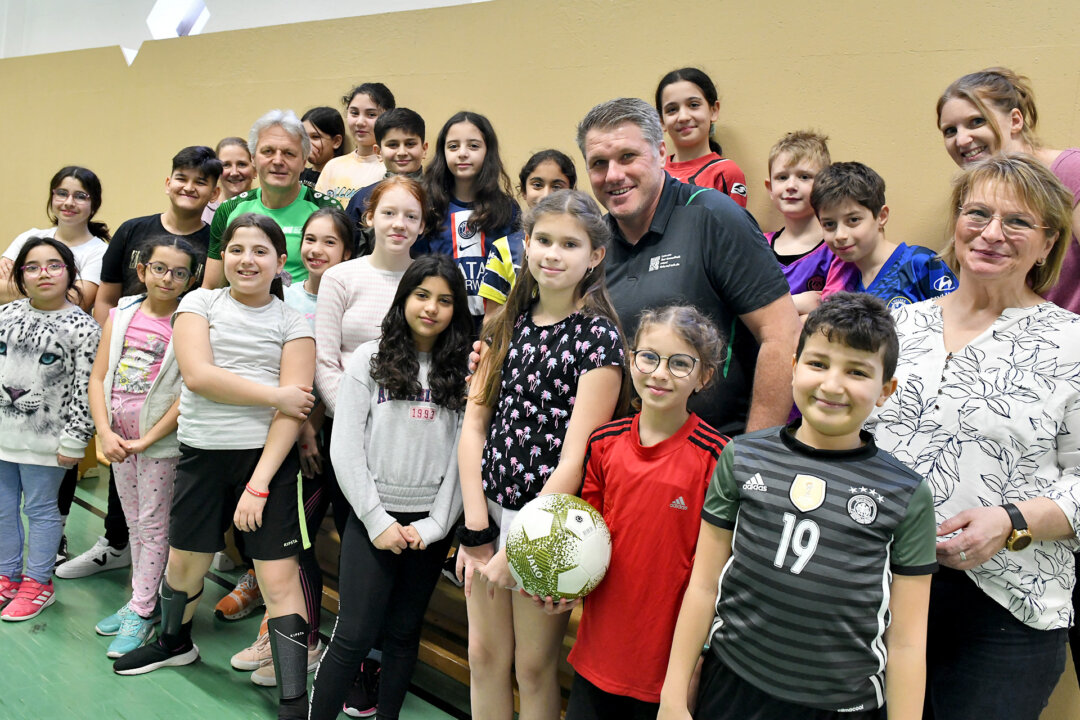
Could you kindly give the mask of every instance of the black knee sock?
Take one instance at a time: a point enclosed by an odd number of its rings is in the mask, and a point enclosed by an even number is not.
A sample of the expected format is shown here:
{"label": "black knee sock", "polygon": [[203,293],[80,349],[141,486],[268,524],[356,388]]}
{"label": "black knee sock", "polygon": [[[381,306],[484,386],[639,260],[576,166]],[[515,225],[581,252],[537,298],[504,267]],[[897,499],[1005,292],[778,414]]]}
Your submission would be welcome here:
{"label": "black knee sock", "polygon": [[298,613],[269,619],[268,630],[273,656],[276,677],[282,702],[302,699],[306,711],[307,677],[307,640],[308,624]]}

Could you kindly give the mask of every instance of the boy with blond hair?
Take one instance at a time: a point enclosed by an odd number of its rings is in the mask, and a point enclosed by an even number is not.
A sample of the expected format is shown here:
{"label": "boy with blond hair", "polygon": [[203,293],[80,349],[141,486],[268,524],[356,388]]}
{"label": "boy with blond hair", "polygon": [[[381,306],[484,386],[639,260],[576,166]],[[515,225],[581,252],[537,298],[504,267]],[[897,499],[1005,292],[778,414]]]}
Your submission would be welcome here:
{"label": "boy with blond hair", "polygon": [[816,175],[831,164],[826,136],[813,131],[797,131],[788,133],[771,148],[768,160],[769,177],[764,183],[774,205],[784,217],[785,225],[777,231],[764,234],[789,285],[793,299],[800,316],[805,316],[819,304],[830,264],[834,256],[824,241],[824,237],[810,202],[810,196]]}

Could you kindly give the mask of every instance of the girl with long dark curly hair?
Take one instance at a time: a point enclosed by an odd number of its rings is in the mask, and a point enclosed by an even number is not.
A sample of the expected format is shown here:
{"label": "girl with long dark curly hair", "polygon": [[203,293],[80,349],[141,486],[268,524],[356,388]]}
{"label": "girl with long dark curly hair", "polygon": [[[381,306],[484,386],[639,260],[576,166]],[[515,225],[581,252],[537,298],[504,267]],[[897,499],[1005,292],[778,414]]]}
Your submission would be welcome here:
{"label": "girl with long dark curly hair", "polygon": [[361,345],[350,359],[340,383],[331,454],[341,488],[351,508],[341,543],[340,608],[332,639],[317,671],[311,701],[311,719],[336,718],[359,666],[380,635],[383,654],[377,706],[380,717],[397,718],[409,686],[418,651],[423,616],[451,544],[450,529],[462,510],[457,471],[457,447],[466,398],[466,368],[473,330],[463,279],[452,258],[429,255],[417,258],[405,273],[382,325],[382,338]]}

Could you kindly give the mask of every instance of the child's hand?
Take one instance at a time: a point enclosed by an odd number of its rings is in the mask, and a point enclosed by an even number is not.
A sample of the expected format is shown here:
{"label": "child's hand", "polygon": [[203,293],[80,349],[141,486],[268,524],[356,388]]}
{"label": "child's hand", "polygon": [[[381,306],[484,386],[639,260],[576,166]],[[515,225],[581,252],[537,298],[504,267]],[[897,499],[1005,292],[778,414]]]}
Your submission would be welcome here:
{"label": "child's hand", "polygon": [[121,445],[126,451],[128,455],[138,455],[143,453],[149,445],[142,437],[129,440],[121,439]]}
{"label": "child's hand", "polygon": [[808,314],[821,304],[821,291],[807,291],[792,296],[797,312],[801,316]]}
{"label": "child's hand", "polygon": [[476,372],[480,359],[481,342],[478,340],[473,342],[472,350],[469,355],[468,360],[468,376],[467,381],[471,380],[471,376]]}
{"label": "child's hand", "polygon": [[0,258],[0,280],[6,280],[11,276],[14,263],[10,258]]}
{"label": "child's hand", "polygon": [[417,530],[412,525],[408,525],[401,529],[403,533],[409,539],[408,542],[409,549],[418,550],[425,550],[426,546]]}
{"label": "child's hand", "polygon": [[322,472],[322,457],[319,451],[316,433],[308,421],[305,421],[301,427],[297,443],[298,444],[301,469],[303,476],[307,478],[312,478]]}
{"label": "child's hand", "polygon": [[233,522],[237,529],[246,532],[253,532],[261,526],[263,512],[266,502],[266,498],[259,498],[245,491],[241,495],[234,514]]}
{"label": "child's hand", "polygon": [[490,560],[481,571],[482,576],[487,580],[489,598],[494,599],[496,590],[501,589],[514,590],[517,584],[510,571],[505,548],[501,548]]}
{"label": "child's hand", "polygon": [[56,456],[58,464],[62,467],[70,469],[76,467],[81,459],[73,457],[66,456],[58,452]]}
{"label": "child's hand", "polygon": [[388,550],[396,554],[401,554],[401,552],[409,547],[409,539],[405,534],[402,527],[399,523],[395,522],[373,540],[373,544],[376,549],[383,550]]}
{"label": "child's hand", "polygon": [[109,430],[104,433],[98,433],[98,439],[102,455],[111,463],[116,463],[123,462],[129,453],[124,444],[123,438],[113,431]]}
{"label": "child's hand", "polygon": [[480,546],[472,547],[459,546],[456,565],[456,574],[459,580],[464,583],[464,590],[466,598],[470,597],[474,575],[481,573],[494,554],[492,542]]}
{"label": "child's hand", "polygon": [[524,597],[532,600],[533,604],[539,609],[543,610],[547,615],[555,615],[573,611],[574,608],[581,604],[581,598],[577,598],[570,600],[562,598],[556,603],[553,597],[547,596],[546,598],[531,594],[523,589],[519,589],[519,594]]}
{"label": "child's hand", "polygon": [[671,705],[665,704],[661,699],[660,707],[657,716],[657,720],[692,720],[692,717],[686,705],[684,704],[677,704]]}
{"label": "child's hand", "polygon": [[315,401],[311,386],[295,385],[286,385],[276,389],[274,407],[285,415],[301,419],[305,419],[312,409]]}

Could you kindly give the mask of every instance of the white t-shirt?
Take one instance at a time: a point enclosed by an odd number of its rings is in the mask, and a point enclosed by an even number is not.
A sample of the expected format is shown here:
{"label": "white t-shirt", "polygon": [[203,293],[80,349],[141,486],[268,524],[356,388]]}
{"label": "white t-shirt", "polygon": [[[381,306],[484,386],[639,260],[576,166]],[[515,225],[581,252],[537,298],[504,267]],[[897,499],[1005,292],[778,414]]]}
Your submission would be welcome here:
{"label": "white t-shirt", "polygon": [[375,154],[362,159],[353,152],[332,159],[324,166],[314,189],[337,200],[343,208],[347,207],[351,198],[358,190],[381,181],[386,175],[386,167]]}
{"label": "white t-shirt", "polygon": [[[173,317],[189,311],[207,319],[214,364],[243,378],[269,386],[278,387],[282,347],[291,340],[314,336],[305,318],[276,298],[261,308],[252,308],[233,299],[227,287],[213,290],[197,289],[185,296]],[[201,449],[255,449],[263,447],[275,409],[270,407],[234,405],[214,402],[191,391],[185,383],[181,391],[178,438],[182,444]]]}
{"label": "white t-shirt", "polygon": [[[79,280],[99,285],[101,281],[101,273],[102,259],[108,247],[107,243],[96,237],[77,246],[69,246],[75,258]],[[14,261],[27,240],[33,237],[55,237],[56,227],[44,229],[32,228],[16,237],[4,252],[3,257]]]}

